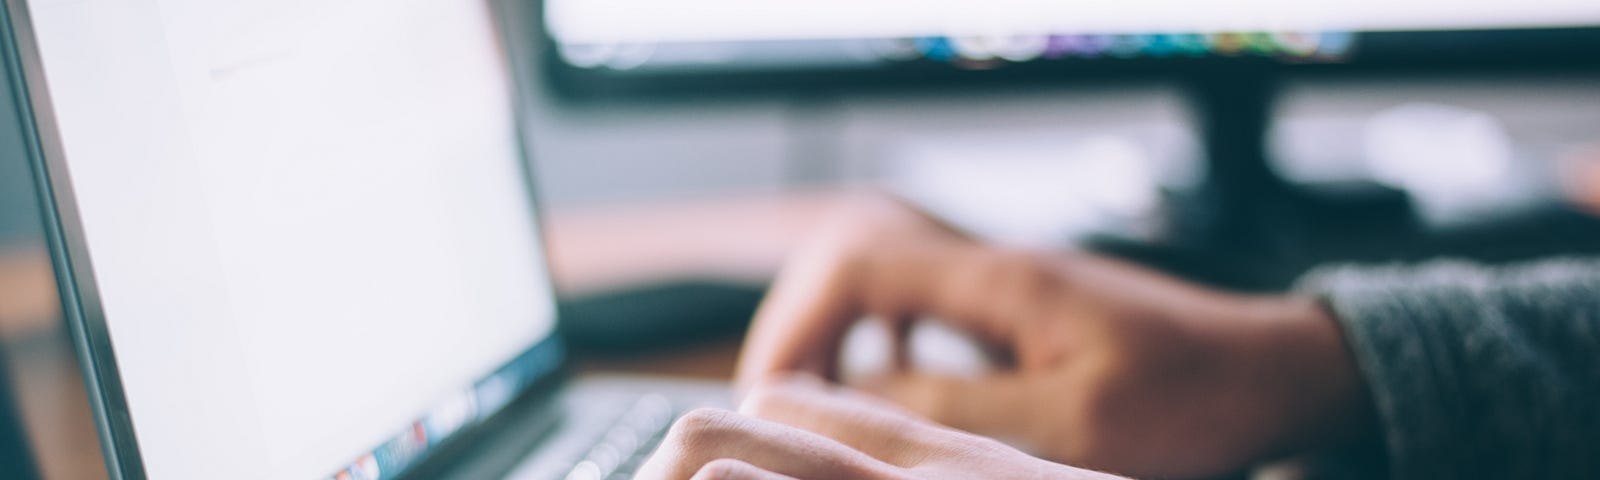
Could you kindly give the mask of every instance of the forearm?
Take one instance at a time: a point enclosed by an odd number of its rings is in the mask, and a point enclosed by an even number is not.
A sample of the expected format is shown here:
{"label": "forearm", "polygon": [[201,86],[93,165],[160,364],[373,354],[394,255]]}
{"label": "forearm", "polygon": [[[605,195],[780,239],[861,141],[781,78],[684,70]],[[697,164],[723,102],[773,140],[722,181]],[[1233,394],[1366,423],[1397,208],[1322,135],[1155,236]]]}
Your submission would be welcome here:
{"label": "forearm", "polygon": [[1600,318],[1600,261],[1567,259],[1503,268],[1488,268],[1460,263],[1438,262],[1415,267],[1333,268],[1316,272],[1304,279],[1302,290],[1319,294],[1337,318],[1376,406],[1392,473],[1397,477],[1591,477],[1600,472],[1600,458],[1591,451],[1600,441]]}

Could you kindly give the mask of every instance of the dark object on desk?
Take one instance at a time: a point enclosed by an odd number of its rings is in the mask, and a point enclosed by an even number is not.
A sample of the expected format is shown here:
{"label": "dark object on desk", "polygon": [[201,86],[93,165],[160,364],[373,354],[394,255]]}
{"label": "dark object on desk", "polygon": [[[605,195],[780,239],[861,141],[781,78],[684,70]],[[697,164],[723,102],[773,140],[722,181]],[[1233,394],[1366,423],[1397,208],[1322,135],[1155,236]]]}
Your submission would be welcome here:
{"label": "dark object on desk", "polygon": [[628,351],[662,347],[742,334],[765,292],[764,286],[702,280],[681,280],[667,283],[647,285],[605,293],[562,299],[560,307],[561,330],[576,350],[600,353]]}
{"label": "dark object on desk", "polygon": [[12,394],[13,384],[10,377],[3,350],[0,350],[0,478],[20,480],[33,480],[39,478],[34,466],[33,459],[26,438],[17,404]]}

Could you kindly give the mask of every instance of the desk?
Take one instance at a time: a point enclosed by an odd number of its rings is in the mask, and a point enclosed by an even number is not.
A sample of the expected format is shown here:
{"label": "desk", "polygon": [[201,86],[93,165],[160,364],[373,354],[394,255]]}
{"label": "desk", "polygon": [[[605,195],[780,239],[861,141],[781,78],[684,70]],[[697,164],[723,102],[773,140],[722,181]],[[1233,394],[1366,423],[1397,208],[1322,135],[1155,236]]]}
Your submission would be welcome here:
{"label": "desk", "polygon": [[713,380],[732,380],[741,338],[731,337],[718,339],[672,349],[624,357],[614,355],[600,356],[580,356],[574,360],[578,373],[620,373],[682,377]]}
{"label": "desk", "polygon": [[[758,281],[769,279],[798,240],[825,213],[860,196],[854,191],[831,190],[724,198],[706,198],[628,206],[550,212],[546,221],[552,268],[559,288],[566,294],[585,294],[683,276]],[[0,249],[0,348],[9,358],[27,431],[45,479],[93,479],[106,477],[96,432],[73,350],[61,325],[53,274],[45,248],[37,245]],[[666,375],[711,379],[730,379],[740,339],[729,337],[691,346],[625,357],[576,357],[578,372]]]}

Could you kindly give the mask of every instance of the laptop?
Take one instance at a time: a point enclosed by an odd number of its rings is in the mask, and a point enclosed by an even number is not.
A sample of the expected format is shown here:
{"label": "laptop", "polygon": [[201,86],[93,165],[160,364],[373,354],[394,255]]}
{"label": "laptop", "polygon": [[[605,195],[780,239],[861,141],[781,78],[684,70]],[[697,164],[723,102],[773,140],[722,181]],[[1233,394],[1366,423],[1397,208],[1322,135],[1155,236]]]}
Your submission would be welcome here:
{"label": "laptop", "polygon": [[520,0],[500,4],[482,0],[4,0],[4,62],[30,132],[32,163],[42,191],[65,311],[81,358],[112,479],[627,478],[681,410],[727,402],[727,385],[637,378],[578,378],[568,372],[523,144],[517,62],[528,43]]}

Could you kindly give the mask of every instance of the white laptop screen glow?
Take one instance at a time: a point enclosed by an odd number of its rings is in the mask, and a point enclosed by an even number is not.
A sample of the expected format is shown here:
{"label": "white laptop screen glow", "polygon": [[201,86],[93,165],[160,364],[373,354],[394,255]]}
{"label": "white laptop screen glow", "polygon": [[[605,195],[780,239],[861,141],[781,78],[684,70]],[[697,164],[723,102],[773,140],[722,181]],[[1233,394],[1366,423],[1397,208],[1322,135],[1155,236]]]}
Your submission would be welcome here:
{"label": "white laptop screen glow", "polygon": [[89,256],[142,458],[150,479],[328,477],[548,336],[554,312],[514,132],[510,79],[486,3],[477,0],[29,0],[35,31]]}

